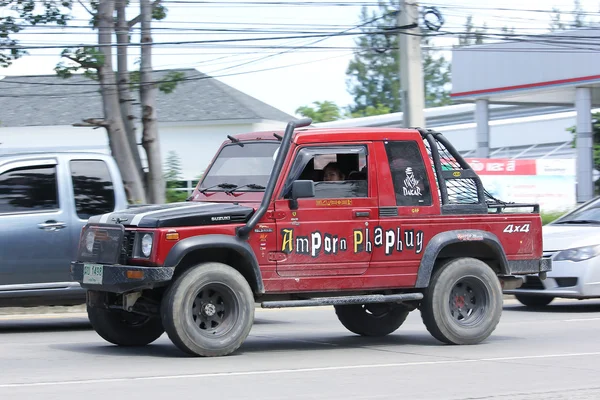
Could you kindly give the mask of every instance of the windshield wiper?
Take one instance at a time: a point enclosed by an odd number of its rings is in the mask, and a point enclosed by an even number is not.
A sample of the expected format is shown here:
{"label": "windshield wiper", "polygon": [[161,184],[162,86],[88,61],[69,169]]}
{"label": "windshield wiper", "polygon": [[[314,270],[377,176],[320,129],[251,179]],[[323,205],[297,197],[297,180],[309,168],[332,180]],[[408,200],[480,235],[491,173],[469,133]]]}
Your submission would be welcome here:
{"label": "windshield wiper", "polygon": [[203,194],[207,191],[213,188],[217,187],[225,189],[237,188],[237,185],[229,183],[222,183],[215,185],[199,190],[199,192]]}
{"label": "windshield wiper", "polygon": [[592,220],[568,220],[566,221],[556,222],[556,224],[600,224],[600,221]]}
{"label": "windshield wiper", "polygon": [[248,187],[252,189],[258,189],[256,190],[265,189],[265,187],[261,185],[251,183],[251,184],[244,185],[237,187],[239,186],[236,186],[233,188],[225,192],[229,194],[230,194],[244,187]]}

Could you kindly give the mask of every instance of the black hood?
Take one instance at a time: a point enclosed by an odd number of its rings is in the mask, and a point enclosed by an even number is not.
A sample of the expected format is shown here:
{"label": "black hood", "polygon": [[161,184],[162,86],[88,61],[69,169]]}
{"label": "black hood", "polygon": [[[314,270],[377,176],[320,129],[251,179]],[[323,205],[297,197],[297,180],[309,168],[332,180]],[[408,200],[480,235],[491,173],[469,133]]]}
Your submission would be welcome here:
{"label": "black hood", "polygon": [[175,227],[237,223],[246,223],[254,211],[254,208],[228,203],[192,202],[181,202],[161,205],[154,205],[138,207],[134,206],[128,209],[98,216],[94,216],[89,219],[90,223],[122,224],[126,226],[132,226],[144,228]]}

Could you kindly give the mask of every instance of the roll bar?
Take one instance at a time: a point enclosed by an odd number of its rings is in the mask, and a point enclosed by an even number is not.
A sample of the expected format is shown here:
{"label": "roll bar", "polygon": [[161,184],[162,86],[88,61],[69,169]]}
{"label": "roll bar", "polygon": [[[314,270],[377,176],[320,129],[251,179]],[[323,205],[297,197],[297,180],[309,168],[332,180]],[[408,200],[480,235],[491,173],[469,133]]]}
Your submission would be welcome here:
{"label": "roll bar", "polygon": [[239,227],[237,230],[237,236],[242,239],[247,239],[249,233],[263,216],[266,213],[278,179],[283,168],[283,163],[291,145],[293,133],[296,128],[309,126],[313,123],[311,117],[289,122],[286,127],[284,135],[281,141],[281,145],[277,154],[271,174],[260,205],[258,209],[252,216],[245,226]]}

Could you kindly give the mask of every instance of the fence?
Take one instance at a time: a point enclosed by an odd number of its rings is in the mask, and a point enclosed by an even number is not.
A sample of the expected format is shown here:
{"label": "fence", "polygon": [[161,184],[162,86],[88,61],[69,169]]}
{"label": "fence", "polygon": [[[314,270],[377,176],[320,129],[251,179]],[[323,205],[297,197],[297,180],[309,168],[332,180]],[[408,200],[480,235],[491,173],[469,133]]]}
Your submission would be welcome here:
{"label": "fence", "polygon": [[199,181],[198,179],[193,179],[195,180],[184,180],[170,181],[168,182],[169,186],[168,190],[171,190],[185,192],[187,196],[191,195],[197,185]]}

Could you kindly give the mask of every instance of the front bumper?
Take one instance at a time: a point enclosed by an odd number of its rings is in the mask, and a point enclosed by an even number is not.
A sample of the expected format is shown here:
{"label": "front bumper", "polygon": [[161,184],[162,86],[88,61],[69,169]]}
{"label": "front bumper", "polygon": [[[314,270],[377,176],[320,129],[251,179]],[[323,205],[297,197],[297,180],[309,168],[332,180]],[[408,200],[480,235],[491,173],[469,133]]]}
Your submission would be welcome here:
{"label": "front bumper", "polygon": [[507,294],[519,294],[538,295],[567,298],[585,299],[586,298],[600,298],[600,257],[596,257],[581,262],[563,261],[553,261],[552,271],[548,272],[546,279],[542,280],[535,276],[527,276],[523,285],[517,289],[504,291]]}
{"label": "front bumper", "polygon": [[[79,283],[83,288],[92,290],[119,293],[149,289],[164,285],[172,279],[174,272],[174,267],[145,267],[124,265],[116,264],[112,265],[100,264],[93,264],[75,261],[71,263],[71,279]],[[94,268],[94,274],[90,279],[89,274],[84,274],[84,270],[86,266]]]}

